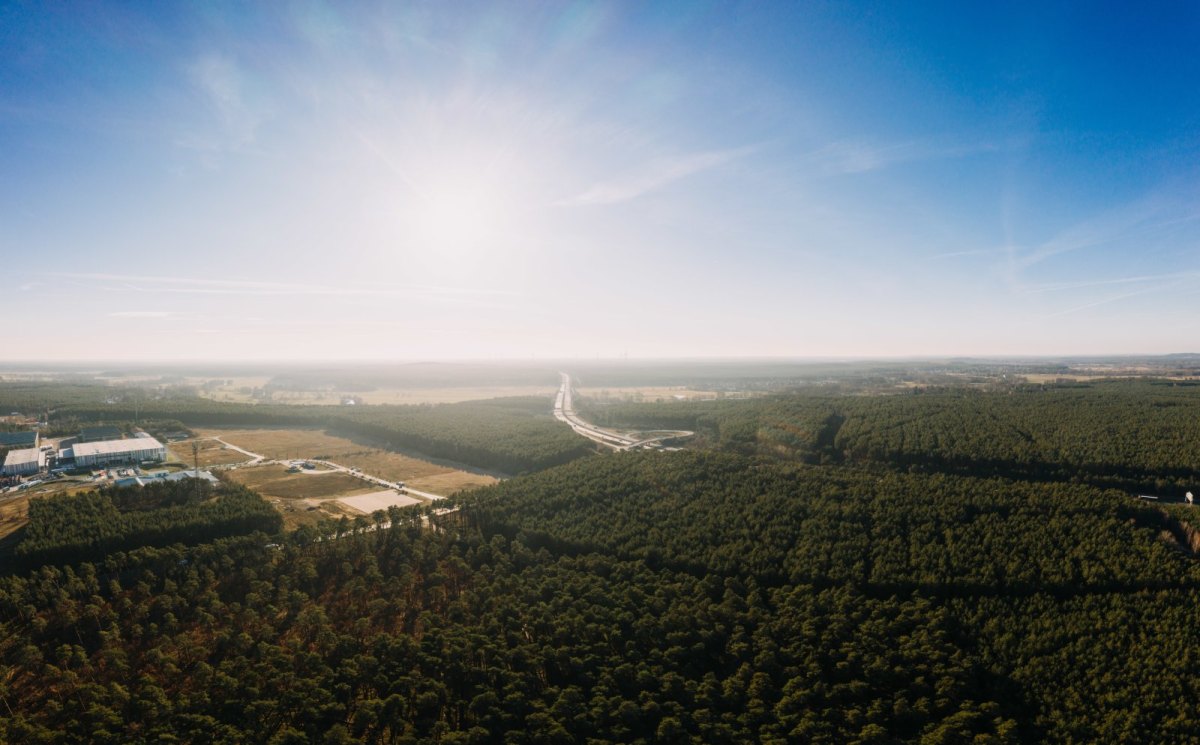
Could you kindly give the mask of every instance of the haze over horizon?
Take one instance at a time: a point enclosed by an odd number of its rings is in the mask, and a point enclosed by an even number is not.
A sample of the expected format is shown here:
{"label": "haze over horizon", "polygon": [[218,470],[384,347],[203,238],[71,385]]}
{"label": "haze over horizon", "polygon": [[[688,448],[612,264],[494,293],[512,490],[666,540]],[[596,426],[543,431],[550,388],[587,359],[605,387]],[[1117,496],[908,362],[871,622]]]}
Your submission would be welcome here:
{"label": "haze over horizon", "polygon": [[897,357],[1158,354],[1191,350],[1200,328],[1196,312],[1200,100],[1191,94],[1200,66],[1195,50],[1200,11],[1182,5],[1146,13],[1118,4],[1021,9],[950,4],[365,4],[145,6],[100,3],[56,8],[11,3],[0,9],[0,243],[4,260],[0,315],[11,320],[3,360],[348,360],[753,357]]}

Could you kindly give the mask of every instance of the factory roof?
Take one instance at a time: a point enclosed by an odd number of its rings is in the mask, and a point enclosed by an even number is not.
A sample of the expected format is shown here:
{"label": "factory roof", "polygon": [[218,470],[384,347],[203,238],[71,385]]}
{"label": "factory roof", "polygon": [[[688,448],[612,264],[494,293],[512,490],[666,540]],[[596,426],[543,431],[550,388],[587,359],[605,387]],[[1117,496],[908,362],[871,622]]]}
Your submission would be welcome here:
{"label": "factory roof", "polygon": [[22,445],[36,445],[38,437],[36,431],[28,431],[26,432],[4,432],[0,433],[0,447],[8,447]]}
{"label": "factory roof", "polygon": [[91,455],[140,451],[163,448],[162,444],[153,438],[135,438],[131,439],[111,440],[93,442],[77,443],[73,446],[74,456],[78,458]]}
{"label": "factory roof", "polygon": [[32,448],[28,449],[14,450],[9,451],[6,457],[4,466],[12,466],[20,464],[34,463],[43,464],[45,457],[44,452],[37,448]]}

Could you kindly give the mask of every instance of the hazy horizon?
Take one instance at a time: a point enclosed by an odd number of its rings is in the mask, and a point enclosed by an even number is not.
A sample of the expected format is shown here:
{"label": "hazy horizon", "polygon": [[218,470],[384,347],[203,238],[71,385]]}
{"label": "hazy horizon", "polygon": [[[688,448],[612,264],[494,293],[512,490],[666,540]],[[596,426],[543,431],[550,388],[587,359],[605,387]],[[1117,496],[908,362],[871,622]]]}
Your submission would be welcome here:
{"label": "hazy horizon", "polygon": [[352,362],[751,359],[881,360],[1131,356],[1184,353],[1200,331],[1195,299],[1200,102],[1186,94],[1200,69],[1193,42],[1200,18],[1194,9],[1046,8],[734,4],[419,4],[128,6],[104,3],[58,8],[10,5],[0,10],[0,230],[7,363]]}

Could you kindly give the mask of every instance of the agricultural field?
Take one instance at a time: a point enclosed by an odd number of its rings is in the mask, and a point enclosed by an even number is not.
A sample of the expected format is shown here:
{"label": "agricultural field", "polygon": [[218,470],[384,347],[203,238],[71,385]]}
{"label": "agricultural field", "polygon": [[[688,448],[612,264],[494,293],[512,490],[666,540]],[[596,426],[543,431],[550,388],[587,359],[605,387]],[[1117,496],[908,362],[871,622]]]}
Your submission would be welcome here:
{"label": "agricultural field", "polygon": [[258,493],[278,510],[284,518],[284,530],[291,530],[306,524],[314,524],[324,519],[356,515],[357,511],[340,503],[337,499],[373,493],[377,488],[346,473],[326,469],[289,473],[287,465],[267,464],[233,469],[225,472],[229,479]]}
{"label": "agricultural field", "polygon": [[27,522],[29,496],[24,494],[0,501],[0,541],[20,528]]}
{"label": "agricultural field", "polygon": [[259,454],[268,459],[311,459],[316,458],[337,460],[340,456],[369,449],[346,438],[333,436],[317,429],[262,428],[258,429],[205,429],[198,431],[201,437],[221,439],[228,443]]}
{"label": "agricultural field", "polygon": [[191,466],[193,462],[192,445],[194,441],[199,447],[197,457],[201,468],[239,463],[251,460],[245,454],[228,447],[217,441],[206,437],[202,437],[168,444],[168,450],[172,459]]}
{"label": "agricultural field", "polygon": [[249,386],[243,381],[235,381],[235,385],[198,389],[201,397],[223,402],[246,403],[266,402],[290,405],[340,405],[348,397],[356,398],[364,405],[394,404],[399,405],[454,403],[512,396],[537,396],[552,397],[557,389],[552,386],[510,386],[418,387],[381,388],[363,391],[315,390],[293,390],[273,388],[257,397],[253,393],[253,388],[263,386],[265,379]]}
{"label": "agricultural field", "polygon": [[614,400],[651,403],[678,400],[709,400],[718,398],[717,391],[692,389],[682,386],[633,386],[631,387],[578,387],[575,392],[578,396],[602,400]]}
{"label": "agricultural field", "polygon": [[[205,430],[200,434],[207,437],[219,436],[225,441],[272,459],[324,459],[393,482],[404,482],[416,489],[442,495],[449,495],[468,489],[497,483],[494,476],[454,468],[398,453],[371,447],[315,429],[256,429],[252,430]],[[293,477],[313,478],[312,474],[292,474]],[[248,469],[238,469],[234,477],[246,473]],[[352,477],[345,476],[359,484],[363,483]],[[272,495],[287,497],[287,493]]]}
{"label": "agricultural field", "polygon": [[422,500],[401,494],[395,491],[384,490],[351,497],[339,498],[339,502],[365,514],[369,514],[378,510],[385,510],[392,505],[401,507],[422,504]]}
{"label": "agricultural field", "polygon": [[499,482],[495,477],[462,471],[449,470],[445,472],[408,480],[406,484],[416,490],[447,496],[453,495],[463,491],[493,484]]}
{"label": "agricultural field", "polygon": [[0,502],[0,541],[27,524],[28,503],[31,497],[47,497],[62,494],[90,491],[96,488],[94,484],[84,481],[60,480],[51,483],[39,485],[16,494],[5,495]]}
{"label": "agricultural field", "polygon": [[290,500],[307,499],[326,499],[375,492],[377,488],[351,475],[338,471],[304,471],[289,474],[287,466],[276,464],[264,465],[230,470],[227,474],[230,479],[259,493],[265,498]]}

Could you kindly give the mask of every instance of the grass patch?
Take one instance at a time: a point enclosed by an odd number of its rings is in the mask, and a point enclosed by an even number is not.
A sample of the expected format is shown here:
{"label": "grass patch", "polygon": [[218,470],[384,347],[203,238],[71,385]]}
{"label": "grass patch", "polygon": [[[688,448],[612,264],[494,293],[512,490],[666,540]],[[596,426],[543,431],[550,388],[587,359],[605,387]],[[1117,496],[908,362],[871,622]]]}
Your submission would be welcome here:
{"label": "grass patch", "polygon": [[201,468],[245,462],[249,460],[248,456],[230,448],[225,447],[222,443],[206,438],[193,439],[170,444],[169,449],[173,459],[186,464],[190,467],[194,462],[192,450],[193,441],[200,447],[197,454]]}
{"label": "grass patch", "polygon": [[281,465],[267,465],[254,467],[234,469],[227,474],[230,479],[255,491],[268,498],[299,499],[328,498],[366,493],[379,488],[342,472],[288,473],[287,468]]}

